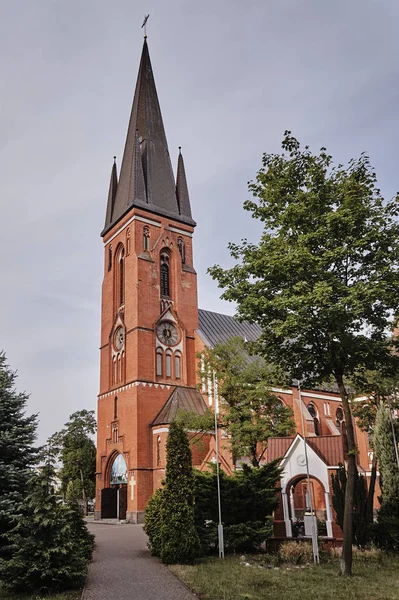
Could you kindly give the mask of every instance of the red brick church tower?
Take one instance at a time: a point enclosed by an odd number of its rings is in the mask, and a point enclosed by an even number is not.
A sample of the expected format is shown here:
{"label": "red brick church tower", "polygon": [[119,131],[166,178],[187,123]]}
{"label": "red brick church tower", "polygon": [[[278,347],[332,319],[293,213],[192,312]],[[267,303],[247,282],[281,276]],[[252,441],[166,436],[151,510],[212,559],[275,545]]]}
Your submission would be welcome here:
{"label": "red brick church tower", "polygon": [[195,223],[192,218],[183,158],[179,152],[176,182],[173,173],[147,45],[145,38],[140,64],[119,179],[115,163],[112,168],[105,224],[102,234],[104,245],[104,276],[102,288],[101,359],[98,417],[96,518],[126,518],[134,522],[141,522],[147,501],[163,477],[167,428],[162,426],[179,407],[189,407],[200,412],[206,407],[196,387],[194,332],[198,327],[197,289],[196,273],[193,267],[192,239]]}

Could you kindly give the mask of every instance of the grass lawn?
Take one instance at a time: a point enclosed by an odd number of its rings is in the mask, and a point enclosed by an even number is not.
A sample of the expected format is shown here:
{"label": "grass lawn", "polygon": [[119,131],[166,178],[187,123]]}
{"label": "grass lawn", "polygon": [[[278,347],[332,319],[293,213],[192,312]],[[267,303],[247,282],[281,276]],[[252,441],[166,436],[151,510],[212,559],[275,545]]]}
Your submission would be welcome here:
{"label": "grass lawn", "polygon": [[217,558],[205,558],[193,566],[173,565],[169,569],[190,588],[202,600],[273,600],[277,598],[292,600],[399,600],[399,558],[384,558],[382,563],[375,561],[355,561],[351,579],[338,576],[338,562],[336,561],[317,566],[298,567],[283,565],[277,568],[261,567],[263,558],[247,556],[246,560],[252,566],[245,566],[239,557],[228,557],[224,561]]}
{"label": "grass lawn", "polygon": [[63,600],[80,600],[82,591],[80,590],[76,590],[62,593],[54,595],[45,596],[37,595],[38,594],[30,595],[23,595],[7,594],[0,586],[0,600]]}

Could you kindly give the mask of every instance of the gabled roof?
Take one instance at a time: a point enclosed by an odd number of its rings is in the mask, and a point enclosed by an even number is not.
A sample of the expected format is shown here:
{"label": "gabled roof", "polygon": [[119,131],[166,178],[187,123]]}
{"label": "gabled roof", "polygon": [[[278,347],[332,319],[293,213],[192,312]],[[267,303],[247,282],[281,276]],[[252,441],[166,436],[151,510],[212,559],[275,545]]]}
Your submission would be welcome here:
{"label": "gabled roof", "polygon": [[114,202],[108,201],[105,225],[102,236],[133,206],[194,226],[196,222],[192,220],[187,191],[180,209],[176,192],[176,186],[168,149],[161,111],[159,103],[147,43],[145,38],[140,64],[121,168],[119,181]]}
{"label": "gabled roof", "polygon": [[[342,435],[332,435],[330,436],[314,436],[306,438],[306,442],[323,461],[327,466],[337,466],[344,463],[344,455]],[[268,462],[276,459],[286,457],[290,448],[299,435],[294,438],[269,438],[268,443],[266,458]]]}
{"label": "gabled roof", "polygon": [[249,342],[256,341],[259,337],[261,333],[261,328],[256,324],[252,324],[246,321],[240,322],[231,316],[205,310],[199,309],[199,327],[198,332],[201,338],[206,345],[213,347],[219,342],[225,342],[234,337],[238,336]]}
{"label": "gabled roof", "polygon": [[190,412],[194,412],[200,415],[204,413],[207,407],[200,393],[196,388],[180,387],[176,387],[152,423],[153,426],[157,425],[170,424],[177,414],[178,410],[182,410]]}

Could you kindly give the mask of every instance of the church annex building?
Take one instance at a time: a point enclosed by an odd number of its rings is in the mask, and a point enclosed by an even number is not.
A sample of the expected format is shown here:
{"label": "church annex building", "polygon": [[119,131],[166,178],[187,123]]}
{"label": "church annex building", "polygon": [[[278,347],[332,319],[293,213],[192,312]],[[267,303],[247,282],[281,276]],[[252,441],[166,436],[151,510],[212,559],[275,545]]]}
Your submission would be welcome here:
{"label": "church annex building", "polygon": [[[167,428],[179,409],[202,412],[214,402],[212,382],[202,382],[201,392],[197,385],[197,355],[205,348],[238,335],[250,341],[259,337],[259,327],[235,321],[233,317],[198,309],[197,280],[192,251],[192,240],[196,224],[193,220],[182,153],[178,154],[176,179],[173,172],[147,44],[145,37],[119,177],[116,163],[112,167],[104,228],[101,234],[104,242],[104,272],[102,298],[100,391],[98,401],[96,519],[124,519],[136,523],[143,522],[146,504],[165,476]],[[345,459],[343,414],[339,396],[334,393],[306,390],[300,394],[297,388],[274,390],[284,404],[292,408],[297,430],[295,438],[270,438],[265,461],[281,458],[283,469],[279,507],[275,513],[274,525],[276,537],[291,537],[309,508],[310,496],[318,518],[325,522],[326,537],[339,539],[342,535],[334,517],[331,501],[331,475]],[[371,469],[371,453],[366,435],[356,427],[359,472],[369,476]],[[209,435],[202,448],[193,447],[193,465],[206,470],[208,462],[215,459],[215,438]],[[234,471],[230,453],[224,448],[220,457],[221,466],[228,474]],[[310,490],[307,482],[303,433],[305,433],[310,474]]]}

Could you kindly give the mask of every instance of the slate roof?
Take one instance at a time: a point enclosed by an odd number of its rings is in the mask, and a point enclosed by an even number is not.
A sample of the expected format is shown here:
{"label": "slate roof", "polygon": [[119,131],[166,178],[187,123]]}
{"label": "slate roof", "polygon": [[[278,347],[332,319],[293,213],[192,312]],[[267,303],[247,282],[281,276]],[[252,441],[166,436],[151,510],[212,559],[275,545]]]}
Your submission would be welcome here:
{"label": "slate roof", "polygon": [[160,425],[169,424],[176,416],[179,409],[199,414],[203,414],[207,408],[201,394],[198,389],[185,387],[176,387],[171,394],[169,398],[153,421],[152,425]]}
{"label": "slate roof", "polygon": [[260,327],[256,324],[252,324],[246,321],[242,322],[237,321],[234,317],[210,311],[199,309],[199,328],[198,332],[204,343],[213,348],[219,342],[225,342],[234,337],[238,336],[249,341],[256,341],[261,333]]}
{"label": "slate roof", "polygon": [[[179,155],[179,201],[176,189],[176,184],[170,159],[167,142],[146,39],[145,38],[139,69],[122,162],[119,181],[117,185],[116,193],[110,191],[103,235],[133,206],[194,226],[196,222],[192,219],[184,168],[181,155]],[[115,188],[115,179],[111,177],[113,191]]]}

